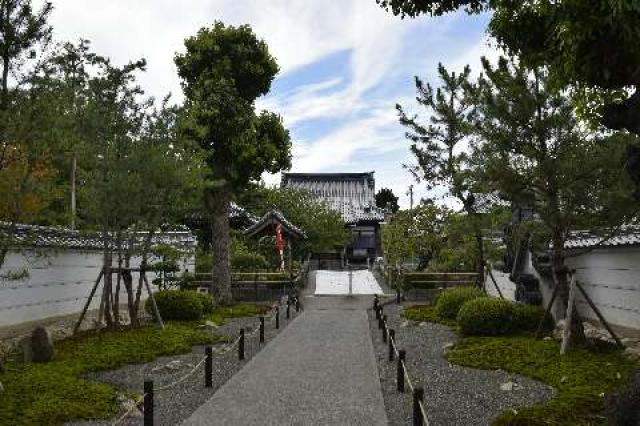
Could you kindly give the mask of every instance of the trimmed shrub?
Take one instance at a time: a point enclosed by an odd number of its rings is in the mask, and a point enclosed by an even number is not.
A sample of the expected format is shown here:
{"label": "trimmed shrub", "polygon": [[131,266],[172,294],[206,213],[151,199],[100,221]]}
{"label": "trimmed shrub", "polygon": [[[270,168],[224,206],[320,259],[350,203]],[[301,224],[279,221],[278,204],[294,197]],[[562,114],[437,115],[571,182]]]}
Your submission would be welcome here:
{"label": "trimmed shrub", "polygon": [[505,300],[483,297],[466,302],[461,308],[458,314],[457,319],[458,323],[463,334],[473,336],[494,336],[507,334],[513,330],[513,323],[512,323],[514,307],[513,303]]}
{"label": "trimmed shrub", "polygon": [[[157,305],[163,320],[190,321],[195,321],[201,319],[205,311],[204,302],[206,295],[200,294],[194,291],[176,290],[171,291],[160,291],[154,294]],[[153,314],[152,302],[148,298],[145,304],[145,309],[149,314]]]}
{"label": "trimmed shrub", "polygon": [[[540,306],[521,304],[515,304],[513,311],[513,329],[517,331],[536,331],[539,324],[545,313],[545,309]],[[550,314],[545,319],[542,330],[547,331],[552,330],[554,326],[553,320]]]}
{"label": "trimmed shrub", "polygon": [[442,319],[455,320],[462,305],[468,301],[484,296],[484,293],[480,290],[474,287],[462,287],[444,291],[437,297],[437,301],[435,305],[436,315]]}
{"label": "trimmed shrub", "polygon": [[203,307],[203,314],[205,315],[213,313],[215,309],[214,299],[213,298],[210,294],[207,293],[193,292],[196,293],[197,297],[201,302]]}
{"label": "trimmed shrub", "polygon": [[238,271],[244,271],[251,272],[251,271],[268,269],[269,263],[263,255],[257,253],[249,252],[242,252],[238,253],[232,253],[231,263],[232,269]]}

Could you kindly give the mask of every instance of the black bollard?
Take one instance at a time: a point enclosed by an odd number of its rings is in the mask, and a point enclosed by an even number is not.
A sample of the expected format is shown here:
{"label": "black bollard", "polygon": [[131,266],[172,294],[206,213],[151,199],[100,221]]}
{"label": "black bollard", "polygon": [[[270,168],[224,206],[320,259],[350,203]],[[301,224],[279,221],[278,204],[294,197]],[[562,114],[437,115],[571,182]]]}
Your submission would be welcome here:
{"label": "black bollard", "polygon": [[213,352],[211,346],[207,346],[205,349],[206,356],[205,367],[205,387],[209,388],[213,386],[212,380],[213,370]]}
{"label": "black bollard", "polygon": [[396,303],[399,304],[401,303],[401,295],[399,287],[397,290],[396,288]]}
{"label": "black bollard", "polygon": [[386,324],[387,316],[385,315],[383,315],[382,320],[383,324],[382,331],[382,339],[385,344],[387,341],[387,329]]}
{"label": "black bollard", "polygon": [[297,298],[296,296],[295,307],[297,314],[300,310],[300,302],[298,298],[298,296]]}
{"label": "black bollard", "polygon": [[380,308],[379,304],[375,310],[375,314],[376,320],[380,321],[380,312],[381,306]]}
{"label": "black bollard", "polygon": [[240,332],[240,338],[239,342],[238,351],[239,360],[244,360],[245,358],[245,329],[241,327]]}
{"label": "black bollard", "polygon": [[280,328],[279,315],[279,307],[276,307],[275,322],[276,329],[278,329]]}
{"label": "black bollard", "polygon": [[373,308],[374,312],[376,311],[378,307],[379,301],[377,297],[377,294],[374,298],[373,304]]}
{"label": "black bollard", "polygon": [[395,332],[394,328],[389,330],[388,343],[389,351],[388,358],[389,362],[394,360],[395,353],[394,349],[395,339]]}
{"label": "black bollard", "polygon": [[143,422],[144,426],[153,426],[154,422],[154,389],[153,381],[144,381],[144,418]]}
{"label": "black bollard", "polygon": [[290,302],[291,301],[287,300],[286,313],[286,319],[289,320],[290,318]]}
{"label": "black bollard", "polygon": [[265,341],[265,321],[264,317],[260,317],[260,339],[260,343],[264,343]]}
{"label": "black bollard", "polygon": [[406,354],[405,350],[398,350],[399,354],[397,364],[397,391],[403,393],[405,389],[404,376],[404,362],[406,358]]}
{"label": "black bollard", "polygon": [[381,307],[379,308],[379,312],[378,325],[379,329],[382,329],[383,327],[383,316],[384,318],[383,312],[383,308]]}
{"label": "black bollard", "polygon": [[423,401],[424,397],[424,389],[420,387],[416,387],[413,392],[413,426],[424,426],[426,419],[423,418],[421,410],[419,404]]}

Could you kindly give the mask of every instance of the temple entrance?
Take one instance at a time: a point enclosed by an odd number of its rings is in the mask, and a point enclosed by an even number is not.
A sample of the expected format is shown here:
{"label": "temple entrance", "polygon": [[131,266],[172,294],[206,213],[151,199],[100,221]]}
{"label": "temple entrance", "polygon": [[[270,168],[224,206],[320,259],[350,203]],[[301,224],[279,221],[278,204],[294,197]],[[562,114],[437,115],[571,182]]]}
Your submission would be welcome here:
{"label": "temple entrance", "polygon": [[314,295],[363,295],[384,294],[372,273],[367,270],[341,271],[318,270],[315,277],[316,287]]}

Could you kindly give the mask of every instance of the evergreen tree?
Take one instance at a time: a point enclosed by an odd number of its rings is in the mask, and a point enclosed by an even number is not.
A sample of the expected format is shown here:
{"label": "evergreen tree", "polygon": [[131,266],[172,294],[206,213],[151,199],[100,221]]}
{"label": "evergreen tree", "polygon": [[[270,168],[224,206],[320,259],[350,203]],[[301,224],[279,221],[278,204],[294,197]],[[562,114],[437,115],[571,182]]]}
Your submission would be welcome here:
{"label": "evergreen tree", "polygon": [[381,209],[389,209],[392,213],[396,213],[399,209],[398,201],[399,197],[395,196],[392,190],[388,188],[381,188],[375,196],[376,206]]}
{"label": "evergreen tree", "polygon": [[277,115],[264,111],[259,114],[255,113],[255,100],[268,92],[278,69],[275,59],[271,56],[265,43],[257,38],[249,26],[228,27],[218,21],[212,28],[202,28],[197,35],[185,41],[186,53],[177,55],[175,59],[186,97],[186,117],[183,128],[206,152],[206,160],[211,172],[211,180],[205,194],[207,207],[211,214],[213,252],[214,256],[212,271],[212,292],[221,304],[231,302],[230,281],[230,242],[229,211],[232,198],[247,188],[250,182],[259,180],[264,172],[276,173],[291,166],[291,144],[288,132]]}
{"label": "evergreen tree", "polygon": [[[628,195],[631,183],[623,171],[623,142],[619,136],[608,139],[589,133],[586,126],[577,119],[571,98],[565,92],[554,89],[545,69],[530,69],[520,64],[502,58],[495,68],[483,58],[485,77],[481,77],[474,89],[478,114],[475,118],[477,132],[484,141],[482,147],[484,179],[488,187],[514,202],[533,201],[543,229],[546,248],[551,244],[551,253],[553,277],[559,291],[559,299],[566,308],[568,297],[568,287],[564,245],[570,231],[578,227],[586,226],[592,229],[614,225],[629,219],[635,212],[634,204]],[[578,342],[584,337],[578,315],[574,315],[572,338]]]}
{"label": "evergreen tree", "polygon": [[430,117],[427,124],[421,124],[417,115],[409,116],[400,105],[396,106],[400,115],[400,123],[409,129],[406,136],[412,143],[410,148],[417,161],[417,165],[410,168],[417,180],[424,182],[429,190],[442,185],[448,190],[449,194],[458,200],[473,226],[473,234],[476,241],[476,264],[479,274],[483,276],[484,266],[484,244],[482,236],[480,211],[487,206],[482,200],[486,197],[479,196],[482,191],[480,183],[475,179],[473,150],[467,149],[473,131],[471,120],[473,109],[466,93],[470,71],[468,65],[461,73],[449,72],[439,63],[438,72],[442,85],[434,90],[430,84],[425,84],[416,76],[417,100],[425,108]]}

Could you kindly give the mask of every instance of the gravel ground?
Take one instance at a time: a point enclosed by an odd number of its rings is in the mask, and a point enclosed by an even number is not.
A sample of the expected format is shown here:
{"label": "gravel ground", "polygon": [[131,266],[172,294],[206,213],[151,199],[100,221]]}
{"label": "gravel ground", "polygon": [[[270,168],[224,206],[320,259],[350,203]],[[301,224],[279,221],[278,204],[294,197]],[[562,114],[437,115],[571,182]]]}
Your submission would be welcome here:
{"label": "gravel ground", "polygon": [[[200,366],[197,371],[186,380],[167,390],[154,393],[154,401],[155,425],[178,425],[206,401],[260,350],[259,334],[249,335],[259,327],[259,319],[256,317],[227,319],[225,323],[213,332],[218,335],[227,336],[230,342],[235,341],[239,335],[240,328],[245,327],[246,343],[246,356],[244,361],[239,361],[237,346],[224,354],[216,353],[227,345],[222,343],[213,346],[214,351],[213,364],[213,388],[204,387],[204,365]],[[92,381],[111,384],[117,388],[138,394],[143,394],[143,383],[145,379],[152,379],[156,388],[171,384],[191,371],[204,356],[204,346],[195,346],[192,353],[167,357],[161,357],[150,363],[126,366],[116,370],[93,373],[85,377]],[[266,318],[265,325],[265,345],[289,324],[285,317],[285,307],[281,306],[280,330],[275,330],[275,323]],[[116,418],[102,421],[89,421],[66,423],[73,426],[110,425],[126,411],[122,410]],[[118,425],[142,425],[142,414],[134,409],[133,413]],[[156,369],[173,362],[176,366],[175,370],[164,368]],[[292,306],[290,322],[297,316]]]}
{"label": "gravel ground", "polygon": [[[401,307],[394,304],[384,306],[384,312],[388,318],[389,327],[396,330],[396,339],[399,349],[406,349],[406,363],[408,372],[415,385],[424,387],[425,396],[424,403],[430,425],[487,425],[503,411],[536,404],[552,397],[553,389],[537,381],[502,371],[490,371],[473,369],[450,364],[444,357],[444,346],[457,340],[457,336],[446,326],[426,322],[422,323],[407,321],[400,317]],[[387,414],[391,425],[406,425],[411,423],[411,398],[408,390],[403,394],[396,392],[396,363],[388,361],[388,346],[383,342],[374,313],[370,309],[369,314],[371,330]],[[501,390],[501,385],[509,382],[514,382],[513,390]]]}

